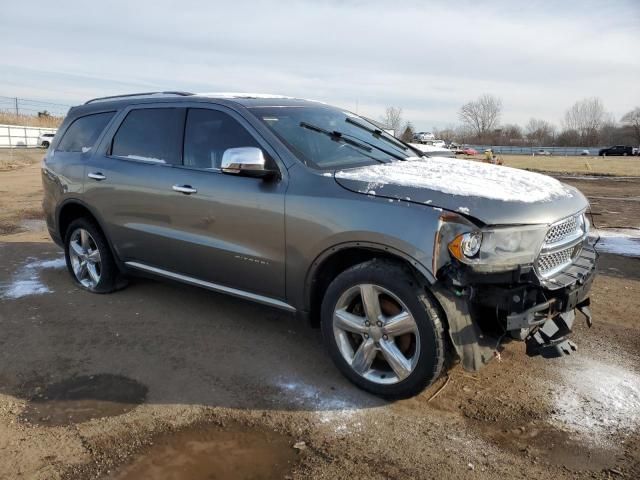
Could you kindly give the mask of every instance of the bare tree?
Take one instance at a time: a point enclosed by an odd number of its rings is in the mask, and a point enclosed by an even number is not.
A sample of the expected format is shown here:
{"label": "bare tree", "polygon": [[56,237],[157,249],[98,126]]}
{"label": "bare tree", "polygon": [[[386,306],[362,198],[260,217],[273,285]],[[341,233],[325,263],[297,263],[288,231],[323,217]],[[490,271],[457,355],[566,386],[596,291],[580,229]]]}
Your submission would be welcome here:
{"label": "bare tree", "polygon": [[539,119],[531,118],[525,126],[525,134],[528,140],[536,145],[541,146],[546,143],[548,144],[552,142],[555,135],[555,127],[550,123],[545,120]]}
{"label": "bare tree", "polygon": [[484,94],[476,100],[467,103],[462,106],[459,112],[459,119],[476,135],[481,138],[496,128],[499,124],[502,107],[502,99],[489,94]]}
{"label": "bare tree", "polygon": [[453,125],[443,129],[439,129],[434,127],[432,131],[436,139],[440,139],[445,141],[447,143],[451,143],[456,137],[456,132]]}
{"label": "bare tree", "polygon": [[577,131],[583,143],[597,144],[599,140],[599,134],[602,127],[609,118],[600,99],[593,97],[576,102],[573,106],[566,111],[564,121],[565,130],[573,130]]}
{"label": "bare tree", "polygon": [[402,116],[402,108],[396,107],[391,106],[386,108],[385,113],[381,118],[382,123],[387,127],[394,130],[394,135],[399,137],[403,132],[402,128],[404,123]]}
{"label": "bare tree", "polygon": [[640,107],[637,107],[632,110],[624,115],[621,119],[621,123],[632,130],[636,143],[640,146]]}

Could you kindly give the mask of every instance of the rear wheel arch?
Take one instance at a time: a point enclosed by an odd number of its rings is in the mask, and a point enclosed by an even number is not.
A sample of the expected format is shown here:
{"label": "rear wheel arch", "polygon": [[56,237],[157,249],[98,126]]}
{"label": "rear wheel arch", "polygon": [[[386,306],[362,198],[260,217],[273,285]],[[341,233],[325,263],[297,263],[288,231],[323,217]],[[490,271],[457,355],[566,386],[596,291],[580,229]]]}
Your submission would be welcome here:
{"label": "rear wheel arch", "polygon": [[121,268],[117,254],[105,229],[102,223],[100,216],[95,213],[90,207],[80,200],[74,199],[69,199],[60,205],[56,218],[56,224],[60,238],[64,240],[69,225],[75,220],[79,218],[87,218],[94,222],[101,231],[104,236],[114,258]]}
{"label": "rear wheel arch", "polygon": [[305,284],[305,308],[310,314],[309,319],[313,327],[318,327],[320,323],[320,309],[324,295],[329,285],[336,276],[351,267],[375,259],[387,260],[406,267],[419,279],[426,284],[432,284],[437,280],[424,266],[408,255],[392,247],[370,242],[348,242],[331,247],[320,254],[313,262],[307,274]]}

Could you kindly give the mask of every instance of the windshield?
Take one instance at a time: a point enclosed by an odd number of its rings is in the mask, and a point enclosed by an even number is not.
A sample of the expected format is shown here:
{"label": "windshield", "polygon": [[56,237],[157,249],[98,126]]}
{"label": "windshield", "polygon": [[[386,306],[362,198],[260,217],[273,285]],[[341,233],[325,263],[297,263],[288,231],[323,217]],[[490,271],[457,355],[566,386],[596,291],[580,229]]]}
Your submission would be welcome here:
{"label": "windshield", "polygon": [[414,156],[417,153],[386,133],[378,134],[372,132],[381,132],[378,128],[363,118],[348,112],[332,107],[322,105],[312,106],[280,107],[253,107],[249,109],[282,140],[308,165],[321,169],[332,169],[389,162],[396,159]]}

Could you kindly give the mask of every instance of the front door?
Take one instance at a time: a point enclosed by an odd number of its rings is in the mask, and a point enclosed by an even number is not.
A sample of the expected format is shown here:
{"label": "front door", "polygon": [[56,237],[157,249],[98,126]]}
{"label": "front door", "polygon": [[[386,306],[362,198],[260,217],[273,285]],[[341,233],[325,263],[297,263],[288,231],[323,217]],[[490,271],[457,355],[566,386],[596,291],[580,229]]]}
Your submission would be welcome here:
{"label": "front door", "polygon": [[219,167],[223,152],[230,147],[256,146],[268,152],[269,147],[258,141],[238,114],[213,108],[196,108],[180,109],[147,107],[130,110],[102,156],[97,154],[91,159],[88,171],[102,174],[106,178],[87,183],[86,194],[90,202],[97,205],[106,219],[108,234],[123,261],[154,268],[195,279],[280,299],[285,297],[284,275],[285,267],[284,208],[285,180],[266,180],[222,174]]}

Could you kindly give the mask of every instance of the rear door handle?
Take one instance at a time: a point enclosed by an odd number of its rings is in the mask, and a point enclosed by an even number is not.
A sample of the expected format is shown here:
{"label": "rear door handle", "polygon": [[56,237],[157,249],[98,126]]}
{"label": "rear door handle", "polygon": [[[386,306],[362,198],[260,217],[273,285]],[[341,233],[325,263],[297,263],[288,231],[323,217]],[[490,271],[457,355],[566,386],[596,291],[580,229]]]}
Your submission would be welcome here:
{"label": "rear door handle", "polygon": [[100,172],[92,172],[88,174],[89,179],[90,178],[99,181],[106,179],[106,176]]}
{"label": "rear door handle", "polygon": [[197,190],[189,185],[174,185],[172,188],[174,191],[186,194],[192,194],[197,193]]}

